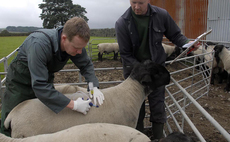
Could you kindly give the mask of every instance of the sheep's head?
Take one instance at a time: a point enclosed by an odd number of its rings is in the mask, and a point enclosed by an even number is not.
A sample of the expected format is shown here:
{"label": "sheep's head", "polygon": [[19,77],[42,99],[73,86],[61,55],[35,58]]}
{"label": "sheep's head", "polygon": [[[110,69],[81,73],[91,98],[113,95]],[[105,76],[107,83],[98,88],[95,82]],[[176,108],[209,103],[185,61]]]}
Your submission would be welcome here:
{"label": "sheep's head", "polygon": [[224,47],[223,45],[217,45],[214,47],[215,55],[215,56],[217,64],[219,64],[220,60],[219,55],[222,51]]}
{"label": "sheep's head", "polygon": [[148,92],[152,90],[154,90],[158,87],[169,84],[170,80],[170,75],[168,71],[164,66],[160,65],[148,60],[142,64],[136,64],[133,69],[131,73],[130,77],[136,80],[145,87],[146,91]]}
{"label": "sheep's head", "polygon": [[173,60],[174,59],[181,54],[182,51],[181,51],[180,47],[176,46],[175,47],[175,48],[172,54],[168,57],[167,58],[166,60]]}

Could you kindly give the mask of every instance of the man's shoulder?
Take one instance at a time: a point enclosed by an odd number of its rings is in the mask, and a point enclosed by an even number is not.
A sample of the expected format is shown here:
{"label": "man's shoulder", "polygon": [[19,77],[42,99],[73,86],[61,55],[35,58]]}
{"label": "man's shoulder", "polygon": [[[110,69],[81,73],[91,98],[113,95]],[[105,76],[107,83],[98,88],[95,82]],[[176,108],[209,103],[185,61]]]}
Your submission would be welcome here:
{"label": "man's shoulder", "polygon": [[167,10],[163,8],[153,5],[150,5],[151,11],[154,13],[166,14],[167,12]]}

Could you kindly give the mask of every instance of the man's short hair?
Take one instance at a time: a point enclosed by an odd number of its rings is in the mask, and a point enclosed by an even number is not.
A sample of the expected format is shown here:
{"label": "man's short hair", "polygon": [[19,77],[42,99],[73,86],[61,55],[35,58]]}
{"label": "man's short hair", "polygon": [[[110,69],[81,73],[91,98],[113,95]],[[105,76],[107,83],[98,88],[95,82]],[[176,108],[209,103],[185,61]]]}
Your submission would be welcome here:
{"label": "man's short hair", "polygon": [[83,39],[87,42],[89,41],[90,37],[90,31],[89,27],[87,23],[83,18],[78,17],[74,17],[70,19],[65,23],[63,30],[63,34],[65,34],[70,42],[73,38],[73,37],[77,35]]}

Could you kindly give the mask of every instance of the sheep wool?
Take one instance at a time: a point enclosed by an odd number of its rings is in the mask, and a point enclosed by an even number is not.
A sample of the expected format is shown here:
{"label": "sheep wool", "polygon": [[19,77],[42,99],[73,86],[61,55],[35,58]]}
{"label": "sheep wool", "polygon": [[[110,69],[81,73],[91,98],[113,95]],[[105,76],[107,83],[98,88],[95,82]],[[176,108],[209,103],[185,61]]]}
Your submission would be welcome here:
{"label": "sheep wool", "polygon": [[[63,109],[60,113],[56,114],[47,107],[38,99],[33,99],[22,102],[11,111],[5,121],[3,125],[7,128],[11,127],[11,137],[18,138],[27,137],[40,134],[45,134],[52,133],[66,129],[76,125],[91,123],[107,123],[123,125],[135,128],[138,118],[140,108],[143,102],[147,95],[148,95],[158,87],[168,84],[170,81],[170,75],[166,68],[150,61],[148,62],[138,64],[134,67],[129,77],[121,83],[113,87],[106,88],[100,90],[104,95],[105,99],[102,105],[97,108],[92,106],[87,114],[87,115],[73,111],[67,108]],[[71,95],[78,94],[76,93]]]}
{"label": "sheep wool", "polygon": [[180,53],[180,48],[174,45],[172,46],[173,45],[169,45],[162,43],[162,45],[167,56],[167,59],[165,60],[172,60],[176,58]]}
{"label": "sheep wool", "polygon": [[64,84],[66,85],[59,85],[55,86],[55,89],[61,93],[64,94],[74,93],[78,91],[81,91],[86,93],[87,91],[87,89],[76,85],[77,86],[70,85]]}
{"label": "sheep wool", "polygon": [[223,68],[228,74],[227,80],[227,84],[225,88],[223,88],[227,91],[230,91],[230,63],[229,65],[230,61],[230,51],[223,45],[217,45],[214,47],[215,53],[215,57],[217,60],[217,62],[218,66]]}
{"label": "sheep wool", "polygon": [[97,45],[98,51],[99,49],[98,58],[101,62],[102,61],[102,57],[103,53],[109,54],[108,53],[114,52],[114,60],[117,60],[119,49],[118,43],[101,43]]}
{"label": "sheep wool", "polygon": [[166,53],[168,57],[174,52],[176,46],[173,46],[162,43],[163,49],[164,47],[165,53]]}
{"label": "sheep wool", "polygon": [[136,142],[150,142],[150,139],[144,134],[140,132],[133,128],[121,125],[102,123],[93,123],[89,124],[86,124],[75,126],[69,128],[55,133],[49,134],[44,134],[20,139],[8,137],[0,133],[0,141],[3,142],[131,142],[129,141]]}

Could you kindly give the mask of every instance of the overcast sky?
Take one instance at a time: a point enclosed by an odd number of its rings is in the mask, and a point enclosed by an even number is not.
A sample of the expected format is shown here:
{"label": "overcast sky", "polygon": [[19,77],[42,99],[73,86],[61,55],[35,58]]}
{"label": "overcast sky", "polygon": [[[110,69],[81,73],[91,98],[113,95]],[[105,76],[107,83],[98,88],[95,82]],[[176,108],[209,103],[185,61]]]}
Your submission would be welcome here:
{"label": "overcast sky", "polygon": [[[43,22],[39,17],[42,11],[39,9],[38,4],[41,4],[43,0],[1,0],[0,5],[0,28],[5,28],[8,26],[27,26],[42,27],[42,22]],[[129,0],[72,0],[74,4],[78,4],[85,8],[87,12],[86,16],[89,20],[88,22],[89,26],[91,29],[100,28],[114,28],[115,22],[125,11],[130,5]]]}

